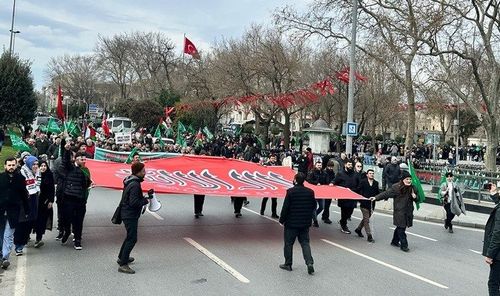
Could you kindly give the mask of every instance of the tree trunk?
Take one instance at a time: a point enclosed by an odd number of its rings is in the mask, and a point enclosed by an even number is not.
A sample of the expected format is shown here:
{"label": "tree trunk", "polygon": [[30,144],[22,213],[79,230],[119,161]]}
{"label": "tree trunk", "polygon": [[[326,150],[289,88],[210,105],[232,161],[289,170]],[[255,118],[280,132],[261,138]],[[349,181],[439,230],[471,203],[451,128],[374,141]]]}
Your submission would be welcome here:
{"label": "tree trunk", "polygon": [[489,171],[496,171],[496,156],[498,145],[499,138],[498,133],[497,122],[493,118],[490,124],[486,130],[487,143],[485,157],[484,161],[486,169]]}

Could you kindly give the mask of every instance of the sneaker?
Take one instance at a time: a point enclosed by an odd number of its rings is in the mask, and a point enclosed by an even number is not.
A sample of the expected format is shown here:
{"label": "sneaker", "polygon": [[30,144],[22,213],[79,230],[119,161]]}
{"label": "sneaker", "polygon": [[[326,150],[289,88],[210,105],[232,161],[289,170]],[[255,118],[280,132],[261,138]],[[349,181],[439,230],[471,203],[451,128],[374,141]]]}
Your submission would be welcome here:
{"label": "sneaker", "polygon": [[279,267],[284,270],[291,271],[292,271],[292,269],[291,265],[281,264],[280,263]]}
{"label": "sneaker", "polygon": [[[129,257],[128,263],[131,263],[135,261],[135,258],[133,257]],[[121,262],[121,260],[119,259],[117,259],[117,263],[120,265],[122,265]]]}
{"label": "sneaker", "polygon": [[453,227],[449,227],[448,232],[450,233],[454,233],[453,229],[451,228]]}
{"label": "sneaker", "polygon": [[400,243],[397,243],[391,242],[390,245],[396,247],[400,247]]}
{"label": "sneaker", "polygon": [[15,250],[16,256],[22,256],[23,254],[23,250],[22,249],[20,250]]}
{"label": "sneaker", "polygon": [[236,213],[235,216],[237,218],[239,218],[243,215],[240,213]]}
{"label": "sneaker", "polygon": [[318,228],[319,226],[319,225],[318,221],[314,221],[313,224],[314,227]]}
{"label": "sneaker", "polygon": [[346,234],[351,234],[351,231],[346,227],[342,227],[341,229],[341,233],[342,232]]}
{"label": "sneaker", "polygon": [[323,219],[323,222],[327,224],[332,224],[332,221],[331,220],[327,218],[328,219]]}
{"label": "sneaker", "polygon": [[3,259],[2,261],[1,268],[5,270],[10,266],[10,263],[8,259]]}
{"label": "sneaker", "polygon": [[75,240],[74,245],[75,250],[82,250],[81,242],[80,241],[76,241]]}
{"label": "sneaker", "polygon": [[36,241],[34,245],[34,248],[39,248],[43,246],[44,244],[44,242],[40,240],[41,241]]}
{"label": "sneaker", "polygon": [[260,215],[264,215],[264,211],[262,209],[260,212]]}
{"label": "sneaker", "polygon": [[355,233],[359,236],[357,237],[362,237],[360,238],[364,237],[364,236],[361,231],[360,229],[355,229]]}
{"label": "sneaker", "polygon": [[63,245],[65,245],[67,242],[69,238],[69,234],[65,234],[62,236],[61,243]]}
{"label": "sneaker", "polygon": [[61,232],[59,232],[58,236],[54,239],[57,241],[58,241],[62,239],[63,237],[63,233]]}
{"label": "sneaker", "polygon": [[373,235],[368,235],[367,241],[371,243],[374,243],[375,241],[372,236]]}
{"label": "sneaker", "polygon": [[273,213],[271,217],[277,219],[279,219],[279,217],[275,212],[274,215]]}
{"label": "sneaker", "polygon": [[132,269],[127,265],[123,265],[118,268],[118,272],[130,274],[135,274],[135,271]]}
{"label": "sneaker", "polygon": [[411,250],[407,247],[401,247],[401,250],[405,252],[409,252]]}
{"label": "sneaker", "polygon": [[444,225],[445,229],[448,229],[448,225],[446,221],[445,220]]}
{"label": "sneaker", "polygon": [[313,275],[315,271],[313,265],[311,264],[309,265],[307,265],[307,270],[309,275]]}

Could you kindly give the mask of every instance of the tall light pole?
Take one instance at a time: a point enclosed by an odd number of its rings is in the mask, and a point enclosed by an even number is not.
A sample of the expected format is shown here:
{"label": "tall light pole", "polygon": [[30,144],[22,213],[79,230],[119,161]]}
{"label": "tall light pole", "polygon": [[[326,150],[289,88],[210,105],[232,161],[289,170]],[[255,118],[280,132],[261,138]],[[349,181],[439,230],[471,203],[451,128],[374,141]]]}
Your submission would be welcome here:
{"label": "tall light pole", "polygon": [[12,18],[11,22],[10,37],[9,55],[12,55],[13,47],[13,36],[15,31],[14,30],[14,26],[15,12],[15,8],[16,0],[13,0]]}
{"label": "tall light pole", "polygon": [[[350,50],[350,61],[349,82],[348,95],[347,118],[347,122],[353,122],[353,109],[355,86],[355,53],[356,49],[357,19],[358,0],[352,0],[352,15],[351,13],[352,21],[351,39]],[[352,143],[353,141],[352,136],[348,135],[347,128],[348,130],[348,126],[346,123],[346,151],[347,155],[352,156]]]}
{"label": "tall light pole", "polygon": [[21,33],[19,30],[13,31],[14,30],[10,30],[11,34],[13,35],[12,42],[11,53],[14,53],[15,51],[15,40],[16,34]]}
{"label": "tall light pole", "polygon": [[456,141],[455,139],[456,145],[455,145],[456,147],[456,165],[458,165],[459,161],[459,137],[460,133],[459,126],[459,114],[460,116],[459,107],[459,99],[457,96],[457,105],[456,103],[457,111],[457,117],[455,121],[454,119],[454,123],[456,130]]}

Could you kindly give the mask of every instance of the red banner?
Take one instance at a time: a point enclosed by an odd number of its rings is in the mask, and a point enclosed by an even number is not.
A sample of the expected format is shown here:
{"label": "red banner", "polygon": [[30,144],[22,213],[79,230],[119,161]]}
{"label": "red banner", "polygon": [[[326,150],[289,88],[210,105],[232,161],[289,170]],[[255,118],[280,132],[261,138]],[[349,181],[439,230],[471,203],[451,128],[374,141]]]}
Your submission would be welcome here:
{"label": "red banner", "polygon": [[[181,156],[165,159],[154,160],[146,162],[146,177],[141,187],[146,191],[152,187],[157,193],[184,194],[200,194],[220,196],[274,197],[285,198],[286,189],[292,187],[292,181],[296,172],[287,167],[268,167],[240,160],[206,156],[182,155]],[[122,180],[131,173],[129,165],[104,161],[87,160],[87,167],[90,169],[93,181],[97,186],[119,189],[123,189]],[[305,185],[314,190],[316,198],[355,199],[365,199],[351,190],[340,186],[319,186],[307,184]]]}

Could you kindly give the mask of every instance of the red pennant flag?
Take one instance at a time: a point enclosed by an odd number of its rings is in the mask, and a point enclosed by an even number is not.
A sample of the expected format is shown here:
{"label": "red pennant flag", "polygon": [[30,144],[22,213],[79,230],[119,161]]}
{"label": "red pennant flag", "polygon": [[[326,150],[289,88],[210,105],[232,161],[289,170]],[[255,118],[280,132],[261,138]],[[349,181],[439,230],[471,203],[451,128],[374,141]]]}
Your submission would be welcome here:
{"label": "red pennant flag", "polygon": [[184,43],[184,53],[187,54],[191,55],[193,58],[198,59],[200,58],[199,53],[195,46],[189,39],[185,37]]}
{"label": "red pennant flag", "polygon": [[106,120],[106,115],[104,111],[103,116],[101,126],[106,137],[109,137],[110,133],[110,130]]}
{"label": "red pennant flag", "polygon": [[62,102],[63,98],[61,87],[59,84],[58,89],[57,107],[56,111],[57,115],[57,116],[60,120],[64,121],[65,117],[64,113],[63,106]]}
{"label": "red pennant flag", "polygon": [[[341,71],[336,73],[336,78],[345,83],[349,83],[349,73],[350,69],[349,68],[345,68],[345,69]],[[368,80],[368,78],[362,75],[358,72],[354,72],[354,77],[355,75],[356,80],[360,81],[364,81],[363,82]]]}

